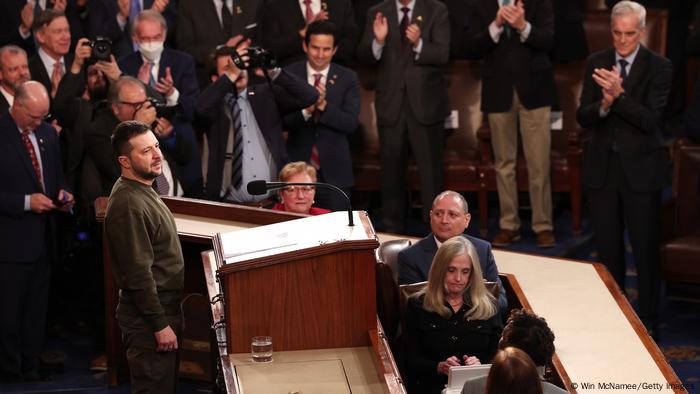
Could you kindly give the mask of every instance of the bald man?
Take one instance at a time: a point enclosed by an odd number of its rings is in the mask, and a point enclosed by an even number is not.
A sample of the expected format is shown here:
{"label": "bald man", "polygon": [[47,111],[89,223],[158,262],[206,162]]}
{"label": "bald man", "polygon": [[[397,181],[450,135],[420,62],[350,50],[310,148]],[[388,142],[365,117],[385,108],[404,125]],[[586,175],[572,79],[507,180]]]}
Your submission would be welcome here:
{"label": "bald man", "polygon": [[51,258],[55,248],[53,227],[57,211],[68,211],[74,203],[72,194],[66,191],[60,158],[58,140],[55,130],[42,120],[49,114],[49,96],[44,86],[36,81],[27,81],[18,86],[12,106],[9,111],[0,117],[0,214],[0,310],[0,382],[31,381],[39,379],[39,363],[37,357],[42,347],[47,306]]}

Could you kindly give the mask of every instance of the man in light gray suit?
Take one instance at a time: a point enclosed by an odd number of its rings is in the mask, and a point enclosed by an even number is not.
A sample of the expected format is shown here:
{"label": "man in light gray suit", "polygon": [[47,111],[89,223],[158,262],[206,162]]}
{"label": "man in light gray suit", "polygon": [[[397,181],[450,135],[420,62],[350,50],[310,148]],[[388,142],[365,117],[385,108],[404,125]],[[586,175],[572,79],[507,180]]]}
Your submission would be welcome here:
{"label": "man in light gray suit", "polygon": [[[555,350],[554,343],[555,336],[544,319],[524,309],[513,310],[503,331],[499,346],[499,350],[508,347],[515,347],[525,352],[533,360],[541,377],[544,373],[545,367],[550,361]],[[487,378],[486,374],[484,376],[468,379],[463,386],[462,394],[484,394]],[[542,379],[543,394],[564,394],[566,391]]]}
{"label": "man in light gray suit", "polygon": [[375,102],[380,141],[380,154],[383,212],[383,221],[386,231],[403,233],[405,222],[405,176],[409,144],[418,166],[424,219],[427,219],[432,200],[441,189],[442,178],[443,122],[449,112],[446,83],[441,69],[449,60],[449,22],[446,5],[436,0],[386,0],[368,10],[363,39],[358,48],[358,57],[361,61],[376,66],[377,73]]}

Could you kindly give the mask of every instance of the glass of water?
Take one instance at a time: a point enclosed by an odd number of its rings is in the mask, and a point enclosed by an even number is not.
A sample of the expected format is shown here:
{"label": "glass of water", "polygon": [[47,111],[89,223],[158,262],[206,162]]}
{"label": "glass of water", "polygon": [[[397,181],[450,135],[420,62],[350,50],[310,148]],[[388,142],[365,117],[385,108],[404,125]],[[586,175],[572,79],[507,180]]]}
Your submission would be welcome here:
{"label": "glass of water", "polygon": [[272,355],[273,349],[272,344],[272,340],[271,336],[254,336],[251,341],[252,362],[267,363],[272,362]]}

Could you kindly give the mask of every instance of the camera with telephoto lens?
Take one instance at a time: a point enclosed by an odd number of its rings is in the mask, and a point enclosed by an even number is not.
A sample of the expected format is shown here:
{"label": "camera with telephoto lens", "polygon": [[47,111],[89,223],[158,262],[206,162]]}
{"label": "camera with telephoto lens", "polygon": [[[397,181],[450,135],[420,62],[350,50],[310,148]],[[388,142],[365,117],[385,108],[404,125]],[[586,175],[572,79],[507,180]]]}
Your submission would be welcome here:
{"label": "camera with telephoto lens", "polygon": [[275,68],[277,64],[275,57],[269,50],[260,47],[252,46],[247,48],[248,61],[248,65],[246,66],[245,62],[241,56],[236,52],[233,53],[232,58],[235,65],[241,70],[250,69],[255,69],[260,68],[265,70]]}
{"label": "camera with telephoto lens", "polygon": [[151,103],[151,105],[155,108],[156,112],[156,116],[159,118],[164,118],[168,120],[172,120],[177,114],[179,109],[179,104],[175,106],[167,106],[166,103],[153,98],[148,98],[147,101]]}
{"label": "camera with telephoto lens", "polygon": [[109,62],[111,59],[112,49],[112,45],[111,41],[107,38],[98,35],[94,41],[84,42],[83,45],[89,46],[92,48],[92,52],[91,56],[88,60],[88,64],[93,64],[99,61],[105,61]]}

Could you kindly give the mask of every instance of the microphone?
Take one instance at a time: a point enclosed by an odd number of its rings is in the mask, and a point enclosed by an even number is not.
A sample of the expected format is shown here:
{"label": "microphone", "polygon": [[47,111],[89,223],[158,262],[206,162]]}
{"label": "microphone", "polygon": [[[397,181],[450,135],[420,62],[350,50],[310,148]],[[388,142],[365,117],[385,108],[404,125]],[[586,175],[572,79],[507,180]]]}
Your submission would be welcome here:
{"label": "microphone", "polygon": [[348,226],[354,226],[351,203],[349,198],[345,192],[339,188],[333,185],[327,183],[313,182],[306,183],[302,182],[268,182],[264,180],[257,180],[247,183],[247,192],[252,195],[261,195],[270,190],[276,190],[284,188],[288,186],[310,186],[321,187],[333,190],[341,194],[346,201],[347,205],[348,219],[349,223]]}

